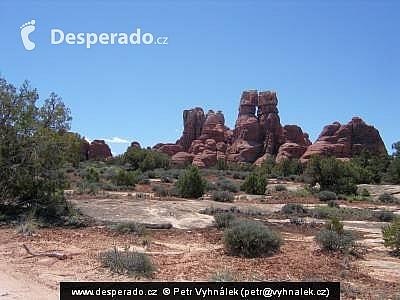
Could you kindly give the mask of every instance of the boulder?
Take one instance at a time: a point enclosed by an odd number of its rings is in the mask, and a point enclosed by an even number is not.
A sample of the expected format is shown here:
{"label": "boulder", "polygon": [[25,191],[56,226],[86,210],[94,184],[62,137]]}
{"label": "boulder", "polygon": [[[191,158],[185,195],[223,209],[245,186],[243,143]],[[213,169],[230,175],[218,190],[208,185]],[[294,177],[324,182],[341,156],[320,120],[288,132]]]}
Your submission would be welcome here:
{"label": "boulder", "polygon": [[186,152],[179,152],[177,153],[171,157],[171,162],[172,164],[177,166],[184,165],[188,163],[191,163],[193,160],[194,155]]}

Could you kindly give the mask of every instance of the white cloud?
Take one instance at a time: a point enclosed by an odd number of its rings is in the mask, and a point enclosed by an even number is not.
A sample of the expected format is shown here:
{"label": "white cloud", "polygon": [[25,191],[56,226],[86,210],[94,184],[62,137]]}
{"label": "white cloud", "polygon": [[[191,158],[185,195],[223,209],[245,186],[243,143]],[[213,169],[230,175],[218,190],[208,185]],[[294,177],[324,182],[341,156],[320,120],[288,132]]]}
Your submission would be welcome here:
{"label": "white cloud", "polygon": [[103,138],[104,141],[108,143],[121,144],[127,144],[131,143],[127,140],[122,138],[117,137],[113,137],[112,139]]}

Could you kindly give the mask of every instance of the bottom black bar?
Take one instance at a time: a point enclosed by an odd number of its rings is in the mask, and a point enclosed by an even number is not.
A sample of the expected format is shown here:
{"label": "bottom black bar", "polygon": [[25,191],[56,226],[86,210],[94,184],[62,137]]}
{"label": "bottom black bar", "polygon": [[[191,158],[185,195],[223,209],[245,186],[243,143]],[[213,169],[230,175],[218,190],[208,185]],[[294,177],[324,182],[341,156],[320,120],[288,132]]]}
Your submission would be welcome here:
{"label": "bottom black bar", "polygon": [[172,300],[176,299],[201,300],[218,300],[261,299],[279,299],[283,300],[288,299],[326,299],[331,300],[336,299],[340,299],[340,282],[60,282],[60,300],[76,300],[80,299],[85,300],[102,299],[115,300],[134,299],[159,300],[163,299]]}

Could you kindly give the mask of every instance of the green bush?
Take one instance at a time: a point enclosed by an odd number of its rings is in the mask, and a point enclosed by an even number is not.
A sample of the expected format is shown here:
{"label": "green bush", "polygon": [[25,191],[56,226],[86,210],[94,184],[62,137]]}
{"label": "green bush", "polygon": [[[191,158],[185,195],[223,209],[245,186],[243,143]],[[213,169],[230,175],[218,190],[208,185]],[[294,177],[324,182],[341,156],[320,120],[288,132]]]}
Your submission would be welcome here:
{"label": "green bush", "polygon": [[272,255],[278,251],[282,243],[282,240],[279,234],[271,230],[259,222],[243,220],[236,222],[230,227],[225,229],[224,236],[224,243],[226,252],[230,255],[248,257],[250,258],[255,257],[268,256]]}
{"label": "green bush", "polygon": [[254,172],[248,175],[245,180],[241,186],[241,190],[249,194],[262,195],[264,195],[266,191],[267,180],[267,176]]}
{"label": "green bush", "polygon": [[305,208],[300,204],[292,203],[288,203],[282,207],[281,212],[287,215],[302,215],[307,213],[308,212],[306,208]]}
{"label": "green bush", "polygon": [[233,212],[222,212],[214,215],[215,221],[218,228],[225,228],[230,227],[235,220],[235,216]]}
{"label": "green bush", "polygon": [[336,193],[329,191],[322,191],[317,194],[317,195],[319,199],[320,200],[322,201],[337,200],[337,196]]}
{"label": "green bush", "polygon": [[212,194],[212,198],[214,201],[223,202],[233,202],[234,200],[234,196],[231,192],[227,191],[214,191]]}
{"label": "green bush", "polygon": [[94,168],[89,168],[87,171],[85,178],[86,181],[90,183],[97,182],[99,182],[100,178],[98,171]]}
{"label": "green bush", "polygon": [[170,164],[170,158],[168,155],[151,150],[143,149],[139,149],[135,147],[129,147],[122,157],[123,162],[130,164],[133,169],[135,170],[139,169],[144,172],[149,170],[153,170],[159,168],[169,168]]}
{"label": "green bush", "polygon": [[165,197],[169,196],[169,192],[164,186],[160,185],[155,185],[152,187],[152,191],[155,192],[156,196],[161,197]]}
{"label": "green bush", "polygon": [[185,171],[179,178],[175,185],[177,191],[181,197],[186,198],[197,198],[202,197],[204,193],[206,188],[206,182],[200,174],[199,169],[195,166],[190,165]]}
{"label": "green bush", "polygon": [[120,186],[133,188],[138,182],[138,177],[140,174],[140,172],[136,171],[131,171],[119,170],[116,176],[112,178],[112,181],[115,185]]}
{"label": "green bush", "polygon": [[317,242],[323,250],[334,252],[338,252],[347,253],[355,246],[355,241],[354,237],[351,232],[343,230],[343,225],[340,221],[336,219],[332,219],[328,224],[327,222],[326,228],[321,230],[316,236],[315,238]]}
{"label": "green bush", "polygon": [[307,163],[307,167],[304,173],[312,179],[312,186],[319,182],[321,189],[341,194],[356,194],[357,190],[358,175],[357,171],[351,163],[341,161],[333,157],[327,158],[321,158],[317,156],[313,156]]}
{"label": "green bush", "polygon": [[389,248],[393,249],[393,254],[397,256],[400,256],[400,217],[396,217],[389,225],[385,226],[382,230],[384,242],[385,247],[389,247]]}
{"label": "green bush", "polygon": [[150,259],[143,253],[133,252],[126,249],[122,251],[115,249],[110,250],[100,253],[98,257],[103,266],[110,268],[112,272],[131,275],[138,276],[150,277],[153,273],[155,269]]}
{"label": "green bush", "polygon": [[131,223],[123,223],[117,224],[114,228],[115,230],[120,232],[123,233],[133,233],[138,235],[141,236],[145,235],[147,232],[146,227],[142,224],[134,222],[129,222]]}
{"label": "green bush", "polygon": [[392,195],[388,193],[384,193],[382,194],[378,197],[378,199],[379,201],[383,203],[395,203],[399,201]]}

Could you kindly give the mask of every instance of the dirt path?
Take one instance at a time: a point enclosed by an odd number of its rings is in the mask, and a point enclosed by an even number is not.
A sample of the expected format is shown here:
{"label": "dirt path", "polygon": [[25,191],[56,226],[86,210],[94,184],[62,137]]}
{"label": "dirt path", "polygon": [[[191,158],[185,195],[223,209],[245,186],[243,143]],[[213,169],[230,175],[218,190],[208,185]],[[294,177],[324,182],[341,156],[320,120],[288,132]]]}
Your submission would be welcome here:
{"label": "dirt path", "polygon": [[31,278],[28,278],[29,274],[16,271],[14,265],[12,264],[1,261],[0,264],[0,299],[27,300],[25,299],[38,300],[55,300],[59,298],[57,290],[53,289],[45,284],[35,281]]}

